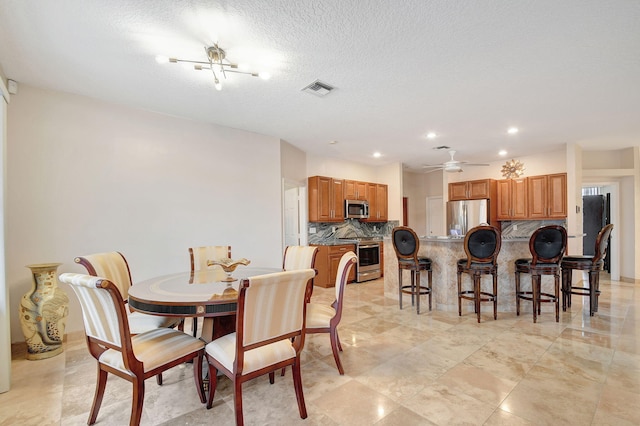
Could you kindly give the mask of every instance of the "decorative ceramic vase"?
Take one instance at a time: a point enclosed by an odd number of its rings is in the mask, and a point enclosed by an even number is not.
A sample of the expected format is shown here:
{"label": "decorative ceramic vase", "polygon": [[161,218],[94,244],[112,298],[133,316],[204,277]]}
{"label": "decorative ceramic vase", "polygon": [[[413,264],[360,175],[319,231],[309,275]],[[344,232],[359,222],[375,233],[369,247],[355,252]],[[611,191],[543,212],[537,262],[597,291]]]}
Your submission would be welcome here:
{"label": "decorative ceramic vase", "polygon": [[68,297],[64,291],[58,287],[57,270],[61,263],[38,264],[26,265],[32,271],[32,286],[30,291],[23,295],[20,306],[20,318],[22,330],[27,344],[27,359],[34,360],[49,358],[61,353],[65,327],[68,313]]}

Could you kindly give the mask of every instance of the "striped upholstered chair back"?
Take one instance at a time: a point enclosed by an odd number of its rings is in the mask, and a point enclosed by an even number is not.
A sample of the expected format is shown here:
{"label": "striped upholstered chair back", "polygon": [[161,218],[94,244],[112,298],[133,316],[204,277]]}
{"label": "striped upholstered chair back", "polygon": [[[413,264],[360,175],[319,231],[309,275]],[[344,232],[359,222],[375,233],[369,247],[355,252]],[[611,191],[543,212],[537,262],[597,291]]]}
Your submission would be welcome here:
{"label": "striped upholstered chair back", "polygon": [[85,332],[87,338],[98,342],[106,347],[120,351],[124,350],[128,342],[130,347],[130,337],[126,309],[118,288],[109,280],[94,276],[79,274],[65,273],[60,276],[60,280],[70,285],[77,296],[82,309]]}
{"label": "striped upholstered chair back", "polygon": [[275,370],[292,366],[294,386],[301,418],[307,417],[303,394],[300,365],[300,353],[304,345],[306,304],[305,295],[316,272],[312,268],[280,272],[252,277],[241,281],[237,305],[236,332],[217,338],[206,345],[205,352],[209,366],[210,390],[207,405],[208,410],[212,407],[217,381],[217,372],[221,372],[233,381],[236,424],[243,425],[242,398],[242,383],[268,373],[272,384]]}
{"label": "striped upholstered chair back", "polygon": [[132,284],[129,266],[123,255],[119,252],[111,252],[99,253],[76,257],[75,262],[82,265],[86,268],[89,275],[101,277],[108,279],[117,286],[123,299],[128,299],[128,291]]}
{"label": "striped upholstered chair back", "polygon": [[189,250],[191,271],[204,270],[208,269],[207,262],[210,260],[231,259],[231,246],[203,246],[201,247],[190,247]]}
{"label": "striped upholstered chair back", "polygon": [[314,268],[318,247],[316,246],[287,246],[284,253],[283,262],[283,270],[287,271],[294,270]]}

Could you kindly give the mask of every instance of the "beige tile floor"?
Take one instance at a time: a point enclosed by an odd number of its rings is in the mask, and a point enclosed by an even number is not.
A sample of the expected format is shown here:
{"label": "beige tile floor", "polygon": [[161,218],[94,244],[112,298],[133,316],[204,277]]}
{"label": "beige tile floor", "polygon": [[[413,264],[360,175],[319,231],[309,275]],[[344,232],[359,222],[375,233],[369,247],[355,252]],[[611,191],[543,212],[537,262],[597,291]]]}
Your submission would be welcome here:
{"label": "beige tile floor", "polygon": [[[456,312],[426,312],[417,316],[408,303],[401,312],[396,300],[384,297],[381,281],[348,285],[346,293],[346,305],[340,332],[344,350],[342,357],[346,375],[337,374],[326,335],[309,335],[304,351],[303,378],[308,419],[299,419],[290,371],[270,386],[265,376],[244,385],[245,422],[250,425],[464,425],[559,425],[640,425],[640,286],[602,279],[599,313],[590,318],[586,299],[575,295],[572,309],[562,314],[557,324],[550,306],[545,306],[537,324],[532,323],[530,303],[521,317],[509,312],[499,312],[497,321],[493,320],[488,306],[479,325],[472,313],[459,318]],[[69,336],[64,353],[48,360],[26,361],[22,354],[16,354],[12,363],[12,391],[0,395],[0,425],[86,425],[95,383],[95,366],[86,349],[82,335]],[[154,380],[147,380],[142,425],[231,425],[234,421],[230,382],[225,378],[220,381],[212,410],[206,410],[196,396],[189,363],[165,374],[164,386],[159,387]],[[97,424],[110,425],[128,424],[131,388],[129,383],[111,375]],[[333,290],[316,288],[313,301],[329,300]]]}

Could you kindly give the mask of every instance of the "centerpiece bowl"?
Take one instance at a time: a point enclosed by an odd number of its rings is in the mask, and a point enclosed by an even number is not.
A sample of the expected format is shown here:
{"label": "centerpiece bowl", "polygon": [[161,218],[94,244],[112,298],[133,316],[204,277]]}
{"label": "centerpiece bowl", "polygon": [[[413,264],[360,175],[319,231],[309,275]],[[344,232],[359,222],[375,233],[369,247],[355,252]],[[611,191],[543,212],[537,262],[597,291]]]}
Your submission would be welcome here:
{"label": "centerpiece bowl", "polygon": [[228,259],[207,260],[207,266],[213,266],[217,265],[221,267],[227,275],[227,277],[221,281],[228,282],[232,282],[237,280],[237,278],[233,278],[231,275],[234,270],[240,265],[250,265],[250,260],[243,258],[238,260]]}

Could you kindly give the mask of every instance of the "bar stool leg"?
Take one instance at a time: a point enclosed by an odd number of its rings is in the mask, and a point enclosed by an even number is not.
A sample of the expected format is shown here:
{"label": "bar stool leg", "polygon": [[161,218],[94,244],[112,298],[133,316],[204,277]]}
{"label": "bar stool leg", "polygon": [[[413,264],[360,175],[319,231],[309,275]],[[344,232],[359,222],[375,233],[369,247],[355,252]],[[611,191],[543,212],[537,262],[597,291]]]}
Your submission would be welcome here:
{"label": "bar stool leg", "polygon": [[430,268],[428,271],[428,286],[429,290],[428,291],[428,295],[429,311],[433,310],[432,309],[432,271]]}
{"label": "bar stool leg", "polygon": [[590,309],[590,316],[594,316],[594,315],[597,310],[597,300],[596,289],[597,283],[596,283],[598,276],[599,271],[589,271],[589,287]]}
{"label": "bar stool leg", "polygon": [[531,277],[532,296],[533,316],[533,322],[536,323],[537,321],[537,317],[539,301],[539,276],[532,274]]}
{"label": "bar stool leg", "polygon": [[494,320],[497,320],[497,290],[498,284],[497,269],[492,273],[493,279],[493,300],[494,316]]}
{"label": "bar stool leg", "polygon": [[559,302],[560,292],[559,288],[560,284],[560,277],[558,272],[557,271],[554,275],[555,298],[555,304],[556,322],[559,322]]}
{"label": "bar stool leg", "polygon": [[520,274],[517,270],[515,273],[515,286],[516,306],[516,313],[518,317],[520,314]]}
{"label": "bar stool leg", "polygon": [[416,313],[419,314],[420,312],[420,300],[421,286],[420,275],[420,271],[419,269],[415,271],[416,281],[416,286],[414,290],[416,294],[417,301],[416,302]]}
{"label": "bar stool leg", "polygon": [[399,268],[399,307],[401,311],[403,309],[402,304],[403,300],[402,284],[402,280],[403,270]]}
{"label": "bar stool leg", "polygon": [[412,307],[415,306],[415,271],[413,270],[411,270],[411,303]]}
{"label": "bar stool leg", "polygon": [[461,294],[461,273],[459,270],[457,273],[458,297],[458,300],[459,316],[461,316],[461,299],[462,301]]}
{"label": "bar stool leg", "polygon": [[476,312],[477,314],[477,322],[480,323],[481,321],[481,308],[480,297],[481,277],[478,273],[474,273],[473,277],[474,283],[474,296],[475,300],[474,300]]}

